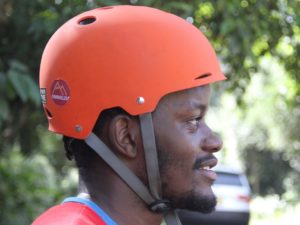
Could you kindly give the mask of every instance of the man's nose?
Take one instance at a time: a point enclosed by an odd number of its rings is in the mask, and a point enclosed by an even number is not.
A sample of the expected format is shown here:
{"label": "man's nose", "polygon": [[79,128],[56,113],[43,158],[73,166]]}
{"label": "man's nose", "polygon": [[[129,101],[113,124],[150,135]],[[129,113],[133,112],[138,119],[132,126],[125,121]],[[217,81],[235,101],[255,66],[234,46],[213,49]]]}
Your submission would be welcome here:
{"label": "man's nose", "polygon": [[218,134],[213,132],[210,130],[207,135],[203,140],[201,143],[201,148],[203,151],[210,152],[212,153],[217,152],[222,149],[223,144],[222,140]]}

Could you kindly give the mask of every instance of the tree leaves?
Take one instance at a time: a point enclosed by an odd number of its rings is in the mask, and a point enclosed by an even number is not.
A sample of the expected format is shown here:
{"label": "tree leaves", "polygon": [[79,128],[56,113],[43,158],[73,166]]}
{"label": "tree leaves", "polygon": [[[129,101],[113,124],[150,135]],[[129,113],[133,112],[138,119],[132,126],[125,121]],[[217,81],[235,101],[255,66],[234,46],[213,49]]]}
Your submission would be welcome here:
{"label": "tree leaves", "polygon": [[0,98],[0,128],[1,126],[1,121],[6,119],[8,117],[9,111],[9,107],[7,103],[7,102]]}
{"label": "tree leaves", "polygon": [[7,73],[7,76],[8,84],[11,84],[17,95],[22,101],[24,103],[28,102],[26,101],[32,101],[37,107],[40,103],[39,90],[37,85],[36,83],[28,73],[28,71],[27,67],[23,64],[15,60],[12,60],[10,64],[10,68]]}

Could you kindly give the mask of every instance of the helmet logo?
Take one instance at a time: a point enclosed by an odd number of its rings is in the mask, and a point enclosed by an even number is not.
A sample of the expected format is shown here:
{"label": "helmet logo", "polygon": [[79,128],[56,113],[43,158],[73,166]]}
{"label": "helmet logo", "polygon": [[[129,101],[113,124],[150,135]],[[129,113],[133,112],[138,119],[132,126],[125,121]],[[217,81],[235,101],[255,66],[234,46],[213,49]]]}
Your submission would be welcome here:
{"label": "helmet logo", "polygon": [[55,80],[52,85],[51,92],[51,97],[55,104],[56,103],[58,105],[63,105],[67,103],[69,101],[70,97],[70,92],[69,88],[67,84],[64,80]]}

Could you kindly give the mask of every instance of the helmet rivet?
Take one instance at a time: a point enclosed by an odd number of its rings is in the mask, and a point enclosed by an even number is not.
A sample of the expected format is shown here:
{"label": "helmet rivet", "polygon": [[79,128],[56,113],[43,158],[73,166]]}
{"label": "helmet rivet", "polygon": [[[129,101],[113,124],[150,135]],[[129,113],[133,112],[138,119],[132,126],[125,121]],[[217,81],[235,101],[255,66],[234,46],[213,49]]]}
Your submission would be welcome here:
{"label": "helmet rivet", "polygon": [[140,96],[140,97],[137,98],[137,103],[140,104],[144,104],[145,103],[145,99],[144,98]]}
{"label": "helmet rivet", "polygon": [[79,125],[75,125],[75,131],[77,132],[81,132],[82,131],[82,127]]}

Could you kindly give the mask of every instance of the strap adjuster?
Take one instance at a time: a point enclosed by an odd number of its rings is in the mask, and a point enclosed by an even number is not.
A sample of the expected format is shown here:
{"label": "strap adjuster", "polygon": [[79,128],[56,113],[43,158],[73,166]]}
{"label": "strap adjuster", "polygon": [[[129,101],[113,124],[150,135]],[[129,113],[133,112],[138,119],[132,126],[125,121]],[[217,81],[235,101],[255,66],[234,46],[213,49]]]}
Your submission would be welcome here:
{"label": "strap adjuster", "polygon": [[162,213],[167,211],[171,209],[171,206],[169,201],[167,200],[163,200],[160,199],[156,200],[149,205],[150,210],[156,213]]}

